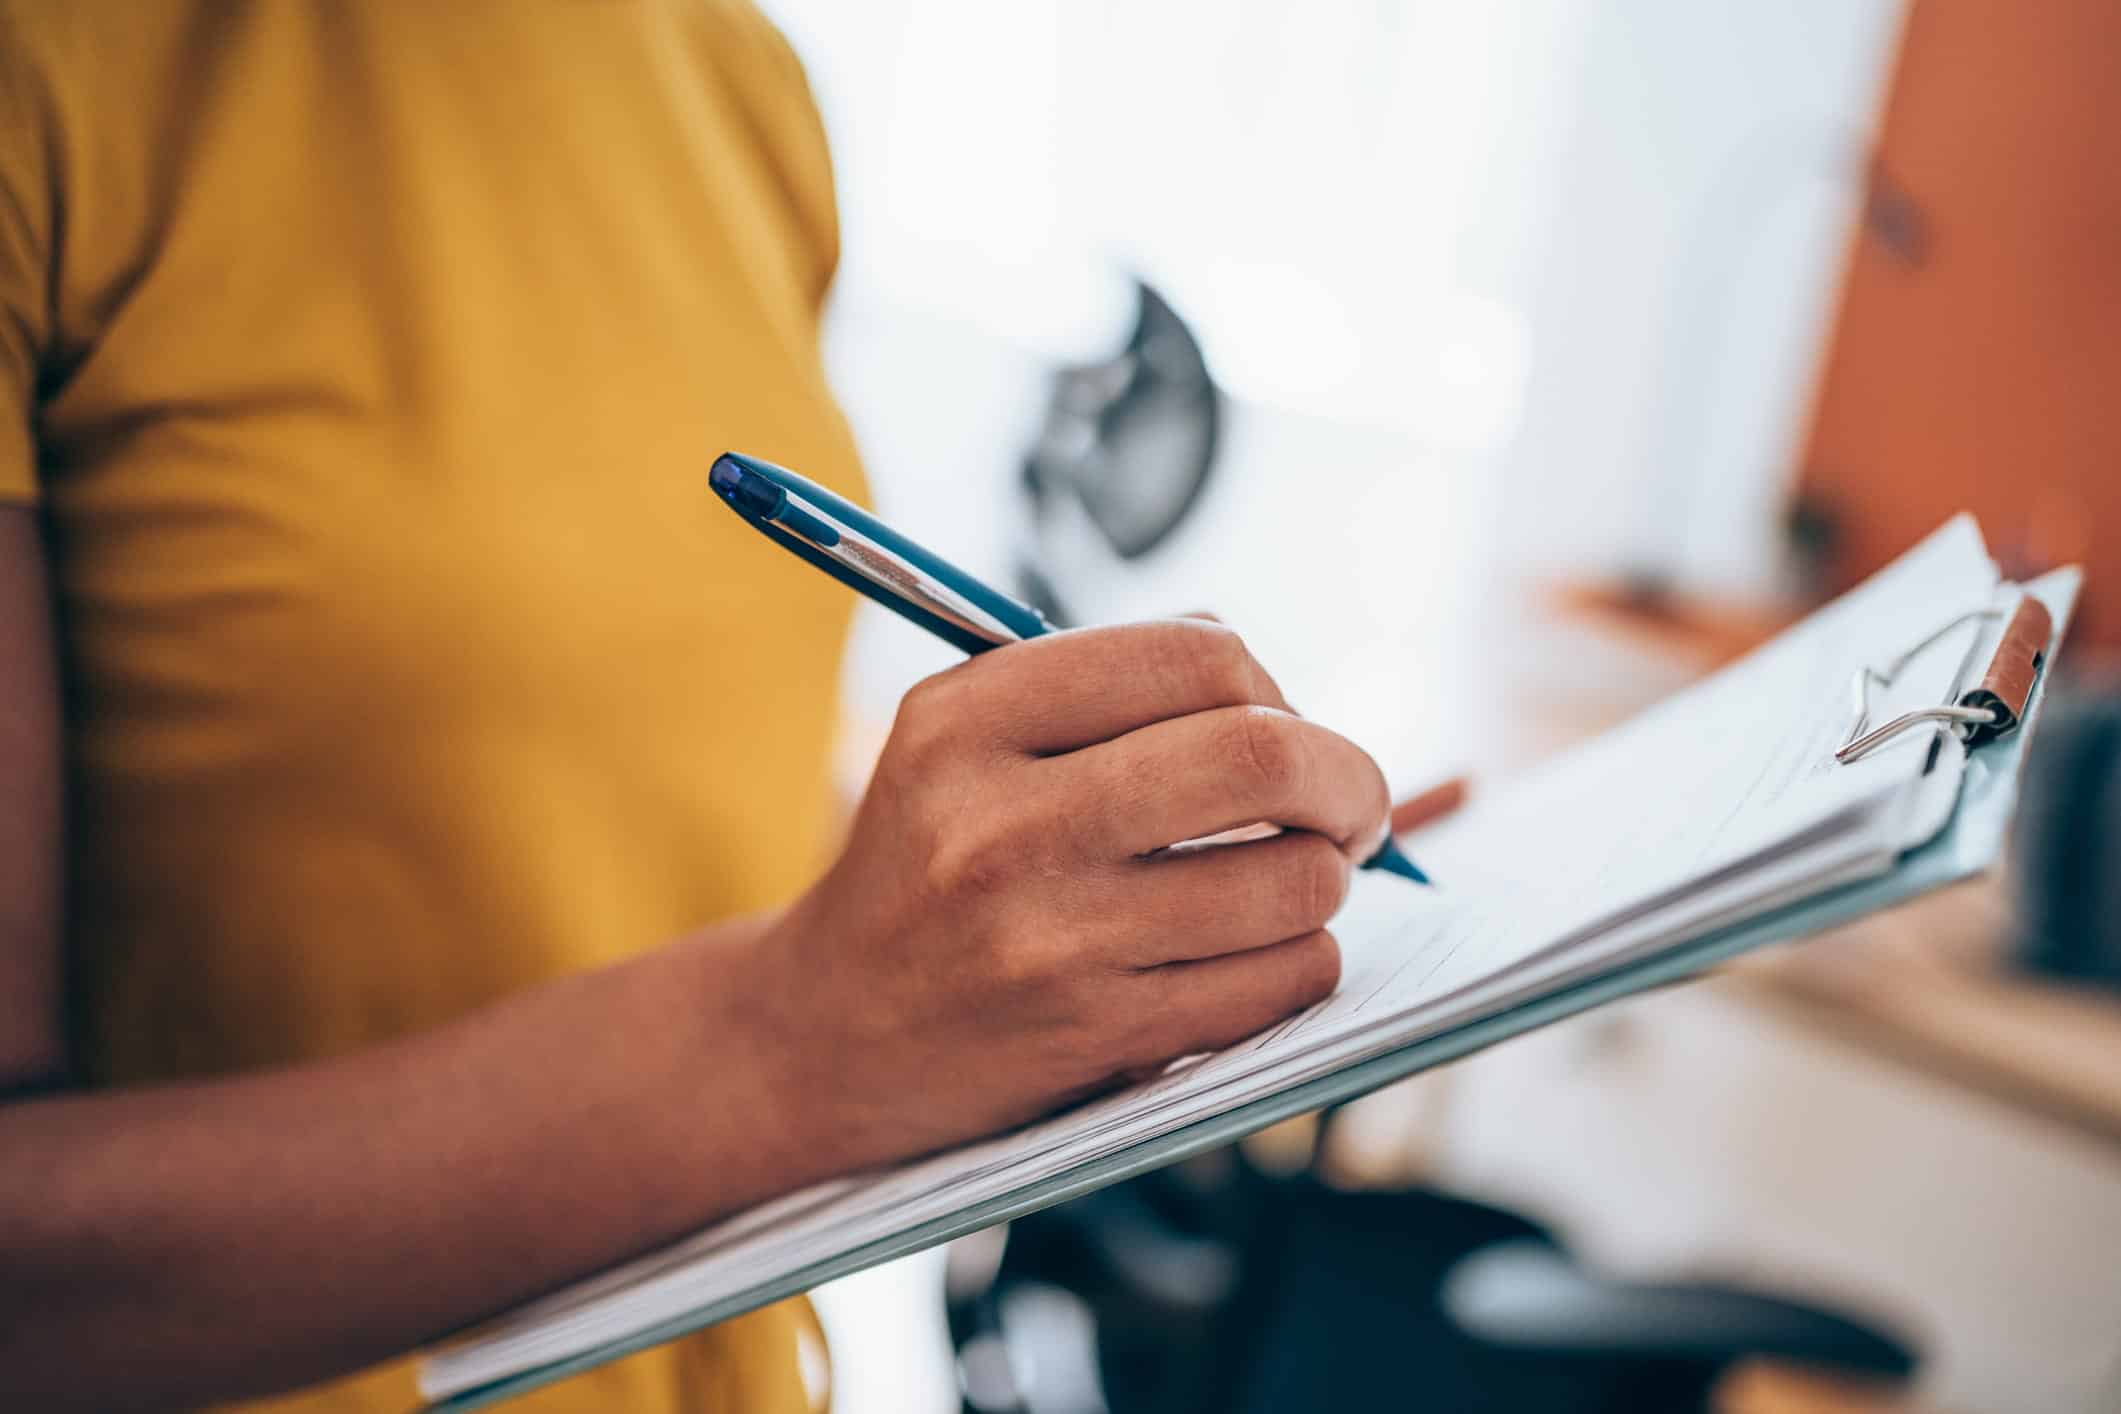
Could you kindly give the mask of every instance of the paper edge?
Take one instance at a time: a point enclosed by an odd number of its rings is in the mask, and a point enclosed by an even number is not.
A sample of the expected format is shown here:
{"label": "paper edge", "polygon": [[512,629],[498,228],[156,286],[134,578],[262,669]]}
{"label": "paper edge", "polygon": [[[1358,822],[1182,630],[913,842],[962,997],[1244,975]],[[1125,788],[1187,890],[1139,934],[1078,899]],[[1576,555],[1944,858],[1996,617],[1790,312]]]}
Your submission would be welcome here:
{"label": "paper edge", "polygon": [[[420,1388],[432,1414],[475,1410],[676,1339],[831,1281],[1048,1207],[1237,1140],[1284,1119],[1353,1098],[1438,1064],[1638,992],[1688,978],[1747,951],[1809,936],[1982,872],[1999,857],[2015,804],[2023,754],[2043,707],[2052,672],[2042,671],[2018,730],[1969,754],[1957,806],[1944,830],[1905,855],[1892,874],[1841,888],[1529,1002],[1510,1010],[1283,1090],[1017,1190],[843,1252],[591,1351],[436,1398],[421,1370]],[[2018,586],[2047,604],[2054,622],[2048,650],[2050,664],[2065,635],[2083,575],[2072,565]]]}

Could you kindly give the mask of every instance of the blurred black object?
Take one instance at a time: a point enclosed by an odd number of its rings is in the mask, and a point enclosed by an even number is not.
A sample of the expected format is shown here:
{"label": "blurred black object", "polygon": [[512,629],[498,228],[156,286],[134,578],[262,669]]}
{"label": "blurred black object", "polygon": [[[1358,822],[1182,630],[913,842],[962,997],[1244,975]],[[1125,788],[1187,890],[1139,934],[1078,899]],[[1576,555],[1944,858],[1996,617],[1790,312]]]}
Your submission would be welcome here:
{"label": "blurred black object", "polygon": [[[1085,520],[1110,553],[1128,561],[1147,554],[1170,536],[1197,502],[1215,464],[1221,432],[1221,399],[1198,341],[1174,308],[1154,288],[1136,279],[1136,322],[1124,345],[1107,360],[1059,369],[1054,375],[1043,422],[1023,465],[1023,480],[1031,502],[1035,540],[1072,533]],[[1035,553],[1023,565],[1023,589],[1032,603],[1057,624],[1068,623],[1043,555]]]}
{"label": "blurred black object", "polygon": [[[1636,1284],[1605,1280],[1583,1270],[1550,1243],[1521,1239],[1486,1247],[1463,1260],[1447,1275],[1441,1292],[1444,1309],[1467,1336],[1498,1355],[1516,1354],[1565,1381],[1572,1392],[1566,1408],[1612,1410],[1706,1410],[1717,1381],[1738,1358],[1767,1357],[1857,1376],[1902,1378],[1915,1364],[1908,1347],[1840,1315],[1749,1292],[1696,1285]],[[1582,1403],[1595,1392],[1601,1403]]]}
{"label": "blurred black object", "polygon": [[2016,841],[2020,928],[2016,960],[2026,970],[2052,978],[2121,989],[2121,696],[2106,693],[2050,703],[2026,762],[2026,779]]}
{"label": "blurred black object", "polygon": [[1307,1177],[1269,1178],[1229,1149],[1025,1218],[952,1250],[949,1315],[970,1414],[1257,1414],[1294,1409],[1402,1409],[1570,1414],[1694,1414],[1721,1371],[1746,1356],[1766,1353],[1825,1368],[1898,1376],[1913,1365],[1905,1346],[1840,1317],[1749,1294],[1710,1287],[1639,1287],[1588,1278],[1541,1228],[1508,1212],[1432,1192],[1342,1193]]}

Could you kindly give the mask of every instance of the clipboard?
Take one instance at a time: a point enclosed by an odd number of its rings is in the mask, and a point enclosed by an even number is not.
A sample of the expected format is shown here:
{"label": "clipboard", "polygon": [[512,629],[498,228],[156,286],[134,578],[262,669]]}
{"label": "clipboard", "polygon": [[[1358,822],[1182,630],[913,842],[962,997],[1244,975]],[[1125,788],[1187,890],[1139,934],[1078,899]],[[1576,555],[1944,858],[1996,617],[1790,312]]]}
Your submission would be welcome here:
{"label": "clipboard", "polygon": [[[1227,1144],[1286,1119],[1353,1099],[1397,1080],[1623,997],[1692,977],[1748,951],[1816,934],[1985,871],[1999,857],[2015,805],[2025,746],[2046,694],[2046,664],[2065,630],[2081,584],[2081,570],[2068,567],[2011,588],[2023,592],[2015,607],[1959,616],[1889,662],[1858,670],[1854,720],[1837,756],[1861,746],[1847,761],[1924,725],[1959,734],[1969,748],[1956,803],[1945,825],[1883,876],[1850,883],[1444,1032],[1269,1095],[992,1199],[850,1249],[575,1358],[554,1362],[424,1406],[434,1414],[449,1414],[486,1407],[857,1272],[1074,1198]],[[2005,621],[1978,679],[1947,703],[1913,709],[1873,729],[1869,723],[1869,689],[1949,631],[1983,615]]]}

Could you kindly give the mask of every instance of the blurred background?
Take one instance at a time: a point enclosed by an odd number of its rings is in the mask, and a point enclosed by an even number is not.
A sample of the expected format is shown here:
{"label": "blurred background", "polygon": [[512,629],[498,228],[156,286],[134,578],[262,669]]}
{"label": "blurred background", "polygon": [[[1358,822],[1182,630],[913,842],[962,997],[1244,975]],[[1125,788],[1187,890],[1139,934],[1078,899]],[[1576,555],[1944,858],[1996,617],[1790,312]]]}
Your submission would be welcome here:
{"label": "blurred background", "polygon": [[[1305,711],[1365,743],[1400,789],[1508,770],[1600,729],[1747,648],[1967,508],[2007,572],[2084,562],[2090,584],[2039,748],[2010,873],[1678,990],[1567,1023],[1218,1155],[825,1290],[844,1414],[1293,1408],[2121,1410],[2121,718],[2107,676],[2121,645],[2121,163],[2121,9],[2107,0],[1487,0],[768,0],[808,66],[836,151],[845,247],[828,355],[886,517],[1075,623],[1211,608],[1240,629]],[[954,654],[865,608],[849,670],[848,780],[857,784],[901,692]]]}

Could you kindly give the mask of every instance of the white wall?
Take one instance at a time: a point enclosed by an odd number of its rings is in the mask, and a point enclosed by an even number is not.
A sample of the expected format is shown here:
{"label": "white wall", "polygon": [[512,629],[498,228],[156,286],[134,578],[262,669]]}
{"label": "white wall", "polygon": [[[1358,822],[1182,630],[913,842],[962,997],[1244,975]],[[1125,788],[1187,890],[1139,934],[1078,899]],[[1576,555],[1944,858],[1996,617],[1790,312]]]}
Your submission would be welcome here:
{"label": "white wall", "polygon": [[1600,5],[1576,33],[1567,122],[1541,178],[1547,206],[1524,304],[1535,332],[1522,429],[1512,457],[1513,490],[1539,489],[1542,514],[1524,516],[1528,559],[1610,562],[1614,554],[1733,585],[1759,584],[1769,571],[1772,524],[1789,470],[1839,272],[1855,188],[1900,12],[1899,0],[1788,0],[1769,6],[1735,0],[1633,0]]}
{"label": "white wall", "polygon": [[[862,331],[853,358],[895,367],[902,385],[879,403],[892,444],[965,443],[962,401],[894,347],[895,316],[958,323],[995,343],[1042,356],[1083,352],[1115,338],[1126,313],[1115,271],[1138,268],[1168,287],[1204,332],[1219,374],[1243,400],[1353,423],[1388,423],[1405,436],[1482,459],[1503,488],[1506,545],[1524,565],[1678,565],[1700,578],[1759,585],[1771,568],[1771,526],[1840,259],[1851,189],[1901,0],[1501,0],[769,0],[808,61],[838,150],[847,238],[843,305]],[[1016,451],[997,425],[995,461]],[[883,495],[900,468],[876,463]]]}

